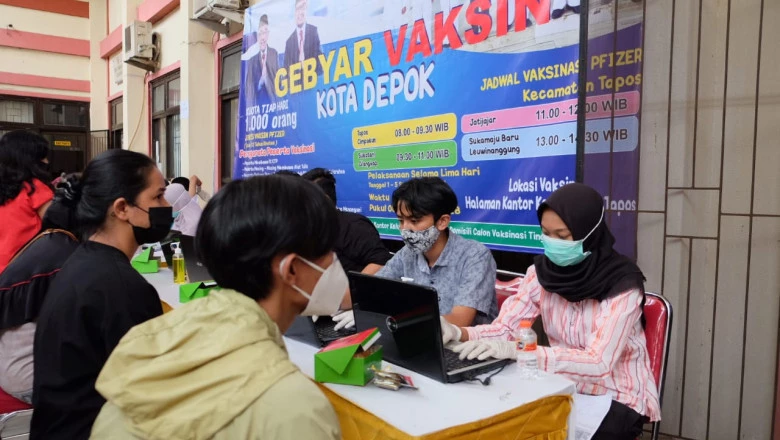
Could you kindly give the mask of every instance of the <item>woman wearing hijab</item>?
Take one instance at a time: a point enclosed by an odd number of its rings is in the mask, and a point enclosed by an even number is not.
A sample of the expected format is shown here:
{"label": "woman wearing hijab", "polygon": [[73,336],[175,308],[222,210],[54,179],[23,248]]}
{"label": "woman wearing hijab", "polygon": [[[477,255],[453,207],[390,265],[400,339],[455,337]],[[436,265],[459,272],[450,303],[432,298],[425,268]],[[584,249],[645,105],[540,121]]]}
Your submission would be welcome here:
{"label": "woman wearing hijab", "polygon": [[534,320],[540,315],[550,343],[549,347],[538,347],[536,352],[539,368],[547,372],[565,375],[576,383],[579,394],[608,395],[612,398],[611,406],[593,439],[635,439],[641,433],[643,422],[661,420],[657,388],[652,375],[643,326],[644,278],[640,269],[630,260],[613,249],[614,239],[604,220],[605,210],[601,196],[593,188],[575,182],[558,189],[538,208],[537,214],[542,227],[544,254],[535,258],[516,294],[505,301],[497,319],[491,324],[461,329],[442,320],[442,332],[445,342],[462,341],[455,349],[464,358],[487,358],[514,359],[516,355],[515,339],[520,329],[521,321]]}
{"label": "woman wearing hijab", "polygon": [[198,203],[196,198],[197,190],[201,183],[197,176],[193,176],[189,181],[189,189],[185,188],[181,183],[173,183],[166,187],[165,194],[165,199],[173,207],[174,223],[172,229],[181,232],[183,235],[194,236],[202,213],[202,209]]}

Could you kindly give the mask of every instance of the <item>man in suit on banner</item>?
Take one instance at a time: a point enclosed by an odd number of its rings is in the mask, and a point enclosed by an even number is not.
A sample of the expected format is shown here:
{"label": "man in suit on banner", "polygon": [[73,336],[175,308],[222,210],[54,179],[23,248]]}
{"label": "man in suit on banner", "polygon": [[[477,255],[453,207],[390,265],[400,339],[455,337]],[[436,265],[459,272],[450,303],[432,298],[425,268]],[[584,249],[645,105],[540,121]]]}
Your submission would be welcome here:
{"label": "man in suit on banner", "polygon": [[245,85],[247,89],[246,101],[247,105],[257,105],[260,101],[261,97],[266,96],[270,102],[275,100],[274,80],[279,67],[279,61],[278,52],[274,49],[268,46],[269,28],[268,18],[265,14],[260,17],[258,28],[256,32],[257,38],[257,47],[258,53],[247,61],[248,63]]}
{"label": "man in suit on banner", "polygon": [[[284,58],[285,67],[301,62],[306,59],[313,58],[317,59],[322,52],[320,40],[316,26],[306,23],[306,13],[308,5],[308,0],[294,0],[295,9],[296,27],[286,43]],[[322,73],[322,69],[318,61],[316,70],[318,74]]]}

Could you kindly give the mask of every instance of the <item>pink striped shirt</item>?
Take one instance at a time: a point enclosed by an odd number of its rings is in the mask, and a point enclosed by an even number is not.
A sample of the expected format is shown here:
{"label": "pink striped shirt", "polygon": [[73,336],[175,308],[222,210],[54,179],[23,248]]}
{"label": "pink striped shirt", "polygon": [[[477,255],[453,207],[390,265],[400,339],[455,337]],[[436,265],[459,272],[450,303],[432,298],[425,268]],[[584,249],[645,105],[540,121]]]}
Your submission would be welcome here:
{"label": "pink striped shirt", "polygon": [[522,320],[535,319],[540,313],[551,347],[539,347],[537,354],[540,370],[565,375],[575,382],[579,393],[591,395],[608,395],[654,421],[660,420],[661,416],[657,388],[651,371],[645,336],[640,320],[641,312],[642,292],[638,289],[633,289],[602,301],[590,300],[571,302],[542,288],[537,279],[535,267],[531,265],[523,282],[518,286],[518,293],[508,298],[503,305],[497,319],[491,324],[467,328],[469,339],[502,339],[513,340]]}

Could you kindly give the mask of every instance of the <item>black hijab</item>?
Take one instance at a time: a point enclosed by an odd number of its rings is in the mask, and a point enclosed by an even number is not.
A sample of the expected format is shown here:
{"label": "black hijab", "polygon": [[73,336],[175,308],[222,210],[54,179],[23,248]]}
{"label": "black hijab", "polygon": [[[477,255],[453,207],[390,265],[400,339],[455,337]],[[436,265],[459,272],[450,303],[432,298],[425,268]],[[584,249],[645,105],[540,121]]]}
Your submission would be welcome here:
{"label": "black hijab", "polygon": [[588,299],[604,300],[633,288],[639,288],[644,294],[644,276],[636,264],[628,258],[616,252],[613,248],[615,240],[606,223],[606,214],[603,201],[599,193],[590,187],[580,183],[571,183],[558,189],[538,208],[537,213],[540,223],[544,212],[549,209],[559,215],[571,232],[574,240],[581,240],[594,230],[583,243],[583,250],[592,252],[586,259],[575,265],[564,267],[555,265],[544,255],[536,256],[534,260],[538,281],[545,290],[556,293],[572,303]]}

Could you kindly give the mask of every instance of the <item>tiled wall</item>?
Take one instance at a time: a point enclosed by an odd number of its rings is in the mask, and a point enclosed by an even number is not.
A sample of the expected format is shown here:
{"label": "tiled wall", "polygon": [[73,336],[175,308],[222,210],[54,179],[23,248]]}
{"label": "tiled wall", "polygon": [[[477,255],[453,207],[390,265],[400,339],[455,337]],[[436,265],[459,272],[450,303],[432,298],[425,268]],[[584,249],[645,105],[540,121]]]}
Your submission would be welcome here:
{"label": "tiled wall", "polygon": [[780,314],[780,25],[780,0],[645,0],[644,75],[641,136],[638,236],[638,260],[648,279],[648,290],[662,291],[674,306],[675,317],[663,408],[662,432],[691,439],[750,439],[765,440],[772,439],[777,369],[778,321]]}

